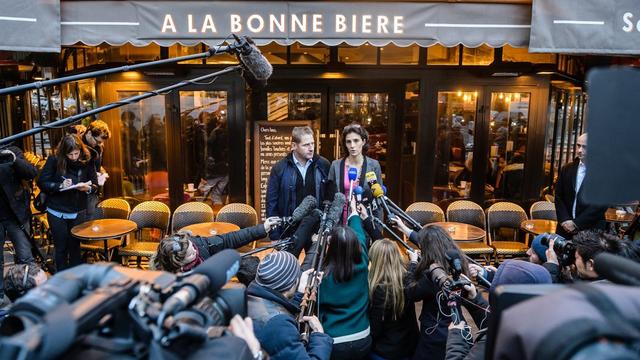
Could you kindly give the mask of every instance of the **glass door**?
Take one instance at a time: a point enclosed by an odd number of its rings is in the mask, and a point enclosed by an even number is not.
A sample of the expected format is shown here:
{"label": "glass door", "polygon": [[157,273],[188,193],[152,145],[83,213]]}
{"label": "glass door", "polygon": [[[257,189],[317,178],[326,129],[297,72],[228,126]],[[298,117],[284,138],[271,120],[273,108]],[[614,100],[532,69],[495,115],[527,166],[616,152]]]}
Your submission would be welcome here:
{"label": "glass door", "polygon": [[366,155],[378,161],[381,166],[383,181],[387,167],[387,154],[389,139],[389,130],[391,114],[390,107],[390,93],[377,92],[373,93],[365,92],[334,92],[333,97],[333,111],[330,118],[328,131],[332,133],[331,140],[331,158],[338,159],[346,155],[343,151],[341,141],[341,130],[346,126],[353,123],[358,123],[366,129],[369,135],[369,149]]}
{"label": "glass door", "polygon": [[469,87],[456,90],[443,89],[437,93],[437,120],[434,169],[433,201],[447,201],[453,199],[470,198],[479,203],[489,199],[520,200],[526,198],[525,170],[527,161],[528,133],[533,90],[525,87],[500,89],[485,87]]}
{"label": "glass door", "polygon": [[179,91],[182,147],[184,163],[183,171],[184,191],[184,199],[189,200],[196,197],[214,205],[223,205],[228,203],[229,167],[229,139],[227,121],[227,91]]}
{"label": "glass door", "polygon": [[531,92],[491,92],[490,96],[489,129],[489,139],[490,149],[488,153],[489,164],[486,191],[493,194],[495,198],[500,198],[510,200],[517,200],[523,197],[525,162],[527,153],[528,129],[530,114]]}

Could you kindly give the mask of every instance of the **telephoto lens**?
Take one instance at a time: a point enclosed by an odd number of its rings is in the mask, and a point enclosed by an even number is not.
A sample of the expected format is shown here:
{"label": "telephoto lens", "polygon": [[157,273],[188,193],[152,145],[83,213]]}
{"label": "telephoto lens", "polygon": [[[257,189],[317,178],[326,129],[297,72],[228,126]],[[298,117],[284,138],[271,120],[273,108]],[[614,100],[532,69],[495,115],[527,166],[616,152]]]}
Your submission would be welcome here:
{"label": "telephoto lens", "polygon": [[575,252],[576,248],[573,243],[560,236],[556,234],[551,234],[545,233],[541,238],[541,244],[547,247],[549,247],[550,240],[554,240],[554,246],[553,248],[557,255],[560,266],[567,266],[573,264],[575,261]]}

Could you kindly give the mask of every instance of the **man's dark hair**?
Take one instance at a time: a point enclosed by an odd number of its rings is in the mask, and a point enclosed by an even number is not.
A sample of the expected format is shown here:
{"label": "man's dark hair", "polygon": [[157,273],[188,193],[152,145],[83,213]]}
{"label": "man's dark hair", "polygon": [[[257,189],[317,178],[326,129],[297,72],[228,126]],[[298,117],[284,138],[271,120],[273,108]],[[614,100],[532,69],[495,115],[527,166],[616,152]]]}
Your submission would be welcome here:
{"label": "man's dark hair", "polygon": [[255,279],[257,272],[258,266],[261,260],[256,256],[249,256],[241,258],[239,269],[236,275],[240,283],[247,286]]}
{"label": "man's dark hair", "polygon": [[593,258],[600,253],[605,252],[617,255],[637,261],[640,261],[640,249],[629,241],[621,239],[611,234],[598,230],[586,230],[580,232],[573,237],[572,241],[576,246],[576,250],[585,262]]}

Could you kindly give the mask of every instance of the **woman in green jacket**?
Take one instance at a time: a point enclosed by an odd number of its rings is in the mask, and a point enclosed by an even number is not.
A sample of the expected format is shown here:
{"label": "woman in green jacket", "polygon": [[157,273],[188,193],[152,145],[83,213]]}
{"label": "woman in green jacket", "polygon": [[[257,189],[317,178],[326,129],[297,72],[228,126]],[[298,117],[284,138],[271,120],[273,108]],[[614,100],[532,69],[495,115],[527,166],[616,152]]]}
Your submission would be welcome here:
{"label": "woman in green jacket", "polygon": [[348,219],[348,227],[337,226],[332,229],[329,236],[329,244],[322,267],[324,275],[319,292],[319,315],[326,333],[330,335],[334,341],[331,359],[345,359],[354,360],[363,359],[367,357],[371,347],[371,340],[368,313],[369,298],[368,293],[368,266],[369,260],[365,234],[355,201],[351,201],[351,215]]}

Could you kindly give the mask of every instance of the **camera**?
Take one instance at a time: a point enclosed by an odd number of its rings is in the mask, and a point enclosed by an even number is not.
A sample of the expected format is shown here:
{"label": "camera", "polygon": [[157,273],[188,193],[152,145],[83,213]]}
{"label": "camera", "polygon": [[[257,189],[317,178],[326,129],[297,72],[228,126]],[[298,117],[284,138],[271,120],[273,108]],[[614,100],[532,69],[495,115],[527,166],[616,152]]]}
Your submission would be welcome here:
{"label": "camera", "polygon": [[549,247],[550,240],[555,240],[553,248],[557,255],[560,266],[569,266],[575,262],[575,255],[576,247],[574,243],[556,234],[544,234],[541,238],[541,244],[547,247]]}
{"label": "camera", "polygon": [[240,255],[233,250],[224,250],[208,259],[188,274],[178,275],[165,272],[136,270],[105,263],[78,266],[56,274],[41,286],[34,289],[14,303],[0,327],[0,352],[2,358],[43,359],[79,359],[97,353],[106,358],[113,356],[124,359],[151,358],[191,358],[196,350],[204,350],[212,359],[219,348],[234,346],[234,340],[227,336],[226,327],[234,315],[246,316],[246,297],[244,285],[222,288],[238,270]]}
{"label": "camera", "polygon": [[462,262],[459,253],[455,250],[449,250],[446,254],[446,259],[448,263],[451,274],[447,274],[443,268],[438,264],[435,263],[430,266],[429,271],[429,277],[443,292],[447,297],[447,306],[451,309],[452,315],[452,321],[457,324],[461,319],[458,300],[462,293],[465,285],[469,285],[472,283],[465,278],[461,277],[463,272],[462,267]]}

